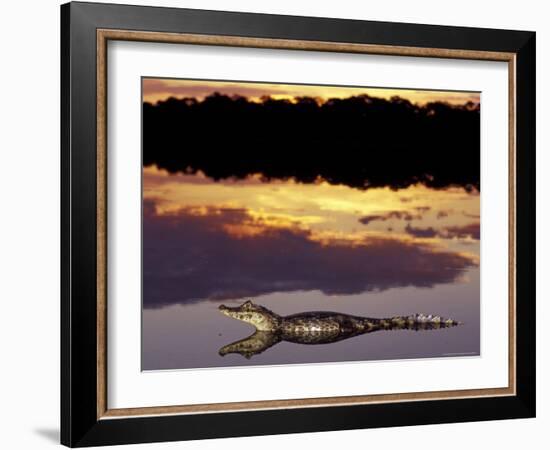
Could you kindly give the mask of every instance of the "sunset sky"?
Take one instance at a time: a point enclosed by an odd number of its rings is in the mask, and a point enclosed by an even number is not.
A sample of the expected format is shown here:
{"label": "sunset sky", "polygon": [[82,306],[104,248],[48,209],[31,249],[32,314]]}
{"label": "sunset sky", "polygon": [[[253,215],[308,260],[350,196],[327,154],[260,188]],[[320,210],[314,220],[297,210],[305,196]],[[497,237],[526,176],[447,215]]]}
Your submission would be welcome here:
{"label": "sunset sky", "polygon": [[288,99],[298,96],[308,96],[325,100],[329,98],[344,98],[363,94],[388,99],[394,96],[398,96],[407,99],[413,103],[424,104],[428,102],[439,101],[455,104],[463,104],[469,101],[479,103],[481,94],[474,92],[460,92],[375,88],[285,84],[280,84],[219,81],[143,78],[143,101],[153,103],[172,97],[180,98],[191,97],[201,99],[215,92],[228,95],[239,95],[247,97],[251,100],[257,101],[263,96],[270,96],[277,99]]}

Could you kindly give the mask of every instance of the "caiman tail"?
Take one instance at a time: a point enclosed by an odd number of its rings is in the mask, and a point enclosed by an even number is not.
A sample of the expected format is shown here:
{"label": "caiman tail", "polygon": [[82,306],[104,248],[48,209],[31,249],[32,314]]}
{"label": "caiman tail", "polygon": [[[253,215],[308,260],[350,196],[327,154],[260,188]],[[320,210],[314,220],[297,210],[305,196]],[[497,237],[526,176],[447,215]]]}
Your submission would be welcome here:
{"label": "caiman tail", "polygon": [[403,316],[397,316],[389,318],[366,318],[362,321],[366,332],[387,329],[397,329],[424,330],[447,328],[459,325],[462,323],[452,319],[439,316],[420,314],[413,314],[415,315]]}

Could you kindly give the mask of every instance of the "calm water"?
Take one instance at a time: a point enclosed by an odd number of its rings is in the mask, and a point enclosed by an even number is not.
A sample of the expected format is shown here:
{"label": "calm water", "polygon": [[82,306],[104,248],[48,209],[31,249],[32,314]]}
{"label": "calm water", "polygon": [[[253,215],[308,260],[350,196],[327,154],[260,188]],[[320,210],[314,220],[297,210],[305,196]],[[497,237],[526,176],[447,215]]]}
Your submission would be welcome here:
{"label": "calm water", "polygon": [[[144,168],[144,175],[142,368],[146,370],[199,368],[231,366],[417,358],[480,354],[479,248],[479,194],[459,188],[435,190],[418,185],[396,191],[386,188],[360,190],[319,181],[302,185],[291,180],[265,182],[257,175],[238,181],[215,182],[202,175],[170,175],[155,168]],[[224,316],[217,310],[220,304],[235,306],[250,299],[282,315],[314,310],[327,310],[363,316],[378,317],[424,313],[450,317],[465,324],[453,328],[427,331],[398,330],[376,332],[325,345],[305,345],[282,342],[249,359],[237,354],[219,355],[220,348],[254,333],[253,327]]]}

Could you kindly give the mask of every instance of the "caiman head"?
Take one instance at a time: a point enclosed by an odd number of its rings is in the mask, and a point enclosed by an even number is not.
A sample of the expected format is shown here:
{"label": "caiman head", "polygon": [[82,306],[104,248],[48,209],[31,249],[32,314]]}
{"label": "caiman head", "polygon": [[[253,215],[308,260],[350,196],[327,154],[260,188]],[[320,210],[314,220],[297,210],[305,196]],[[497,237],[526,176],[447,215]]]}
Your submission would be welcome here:
{"label": "caiman head", "polygon": [[219,310],[226,316],[251,324],[259,331],[276,331],[281,321],[280,315],[279,316],[263,306],[254,304],[250,301],[247,301],[238,307],[228,307],[224,305],[219,305]]}

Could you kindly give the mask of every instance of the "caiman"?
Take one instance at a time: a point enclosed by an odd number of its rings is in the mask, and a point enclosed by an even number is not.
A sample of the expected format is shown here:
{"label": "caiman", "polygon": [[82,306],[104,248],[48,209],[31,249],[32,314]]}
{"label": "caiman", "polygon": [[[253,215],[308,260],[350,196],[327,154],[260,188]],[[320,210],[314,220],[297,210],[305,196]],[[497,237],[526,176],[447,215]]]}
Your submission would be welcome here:
{"label": "caiman", "polygon": [[320,311],[305,312],[286,316],[281,316],[263,306],[247,301],[241,305],[236,307],[219,306],[219,310],[226,316],[251,324],[256,328],[256,333],[244,339],[222,347],[219,352],[222,356],[229,353],[238,353],[248,358],[264,351],[281,341],[312,345],[333,343],[356,336],[382,330],[396,330],[400,329],[419,330],[426,330],[452,327],[462,323],[452,319],[422,314],[415,314],[407,316],[396,316],[389,318],[374,318],[357,316],[334,312]]}

